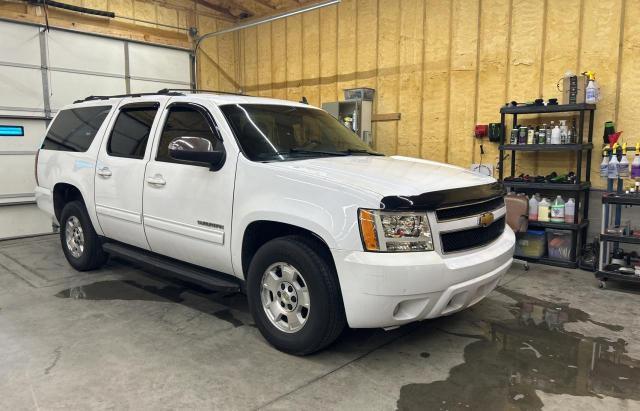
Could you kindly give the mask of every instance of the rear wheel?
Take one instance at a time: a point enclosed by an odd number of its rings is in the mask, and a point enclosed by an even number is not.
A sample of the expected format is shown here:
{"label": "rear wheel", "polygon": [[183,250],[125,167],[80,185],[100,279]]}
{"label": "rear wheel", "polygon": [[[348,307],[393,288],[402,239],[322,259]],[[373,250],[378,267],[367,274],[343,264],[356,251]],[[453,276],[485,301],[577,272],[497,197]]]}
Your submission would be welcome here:
{"label": "rear wheel", "polygon": [[335,340],[344,328],[346,323],[337,277],[333,268],[322,254],[314,250],[316,243],[301,236],[287,236],[270,241],[261,247],[251,261],[247,282],[247,292],[251,311],[258,328],[266,339],[279,350],[296,355],[307,355],[324,348]]}
{"label": "rear wheel", "polygon": [[101,242],[92,225],[84,204],[78,201],[71,201],[64,206],[60,216],[60,238],[63,251],[68,262],[76,269],[80,271],[92,270],[100,267],[106,262],[108,255],[103,251]]}

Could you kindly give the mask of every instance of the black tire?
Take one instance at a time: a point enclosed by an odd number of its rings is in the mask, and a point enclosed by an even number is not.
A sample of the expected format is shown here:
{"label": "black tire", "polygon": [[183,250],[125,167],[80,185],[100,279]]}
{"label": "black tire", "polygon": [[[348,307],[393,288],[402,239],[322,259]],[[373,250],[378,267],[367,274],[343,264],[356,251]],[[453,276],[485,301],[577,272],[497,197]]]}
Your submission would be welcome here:
{"label": "black tire", "polygon": [[[63,251],[67,260],[72,267],[79,271],[85,271],[97,269],[106,263],[108,256],[102,248],[102,243],[95,231],[93,227],[89,216],[83,203],[79,201],[71,201],[64,206],[60,216],[60,238]],[[81,228],[84,242],[84,248],[79,256],[74,256],[71,250],[67,244],[67,228],[68,221],[73,218],[78,220]]]}
{"label": "black tire", "polygon": [[[272,240],[263,245],[257,252],[250,263],[247,281],[247,291],[249,307],[258,328],[267,341],[280,351],[296,355],[308,355],[320,350],[334,342],[344,329],[346,322],[339,284],[333,265],[326,260],[331,256],[317,251],[320,248],[316,241],[300,236],[288,236]],[[310,298],[310,307],[305,325],[295,333],[287,333],[277,328],[267,316],[263,308],[261,296],[263,274],[273,263],[284,262],[296,268],[305,280]]]}

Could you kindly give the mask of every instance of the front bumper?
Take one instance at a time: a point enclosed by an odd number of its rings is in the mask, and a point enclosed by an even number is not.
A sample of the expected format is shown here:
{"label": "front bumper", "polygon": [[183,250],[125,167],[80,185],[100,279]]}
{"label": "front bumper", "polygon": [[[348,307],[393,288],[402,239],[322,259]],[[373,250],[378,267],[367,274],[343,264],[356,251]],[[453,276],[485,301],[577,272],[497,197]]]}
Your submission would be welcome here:
{"label": "front bumper", "polygon": [[509,268],[512,262],[515,237],[510,229],[506,228],[503,234],[489,245],[480,248],[442,256],[435,252],[397,253],[377,253],[357,251],[332,250],[340,282],[344,305],[348,323],[353,328],[393,327],[415,321],[451,314],[477,303],[493,290],[502,276]]}

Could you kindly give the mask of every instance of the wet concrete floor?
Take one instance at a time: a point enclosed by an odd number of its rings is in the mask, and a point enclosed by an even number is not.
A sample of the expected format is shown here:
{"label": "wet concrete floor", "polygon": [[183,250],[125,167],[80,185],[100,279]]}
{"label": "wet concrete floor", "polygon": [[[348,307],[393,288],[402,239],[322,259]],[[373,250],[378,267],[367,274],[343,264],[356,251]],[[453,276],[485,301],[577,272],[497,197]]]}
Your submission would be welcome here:
{"label": "wet concrete floor", "polygon": [[[528,273],[514,265],[497,290],[478,305],[453,316],[414,324],[389,332],[379,330],[347,330],[335,344],[318,354],[300,359],[277,352],[265,343],[252,322],[244,295],[219,293],[144,271],[116,259],[95,273],[78,273],[64,266],[55,236],[0,243],[0,409],[171,409],[175,408],[216,409],[368,409],[441,410],[640,409],[640,306],[637,301],[639,290],[622,285],[600,290],[590,273],[534,265]],[[56,269],[47,273],[42,267],[39,257],[48,259]]]}

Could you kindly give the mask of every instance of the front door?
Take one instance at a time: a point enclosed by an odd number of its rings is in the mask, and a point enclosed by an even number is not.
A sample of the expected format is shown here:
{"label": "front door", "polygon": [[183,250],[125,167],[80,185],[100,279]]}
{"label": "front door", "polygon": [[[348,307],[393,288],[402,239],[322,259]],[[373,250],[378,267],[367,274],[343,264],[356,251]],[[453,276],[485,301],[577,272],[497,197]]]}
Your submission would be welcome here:
{"label": "front door", "polygon": [[[177,102],[169,104],[161,121],[162,127],[156,147],[146,168],[143,203],[143,217],[146,235],[152,251],[197,265],[232,274],[230,251],[230,237],[234,183],[237,152],[230,142],[224,143],[211,111],[201,105]],[[168,147],[170,142],[179,137],[199,137],[209,139],[217,151],[223,147],[228,155],[221,169],[212,172],[207,164],[175,160],[169,156]]]}
{"label": "front door", "polygon": [[142,204],[144,173],[151,151],[149,140],[157,126],[155,121],[161,105],[160,100],[150,100],[126,104],[120,107],[102,144],[96,168],[95,183],[95,195],[96,211],[99,223],[106,237],[149,250],[142,223]]}

